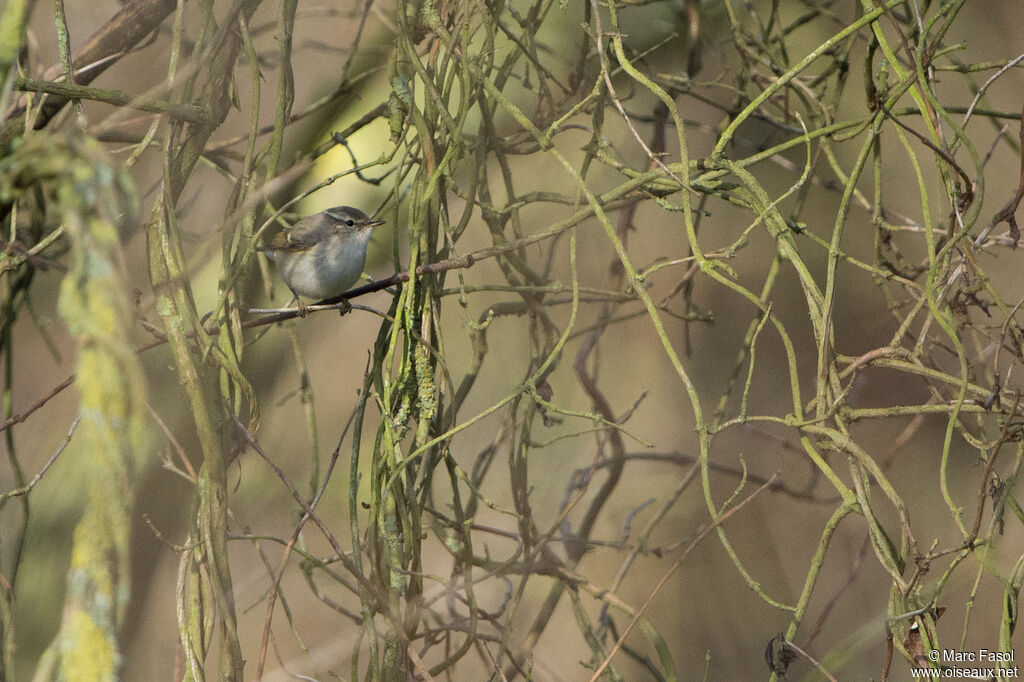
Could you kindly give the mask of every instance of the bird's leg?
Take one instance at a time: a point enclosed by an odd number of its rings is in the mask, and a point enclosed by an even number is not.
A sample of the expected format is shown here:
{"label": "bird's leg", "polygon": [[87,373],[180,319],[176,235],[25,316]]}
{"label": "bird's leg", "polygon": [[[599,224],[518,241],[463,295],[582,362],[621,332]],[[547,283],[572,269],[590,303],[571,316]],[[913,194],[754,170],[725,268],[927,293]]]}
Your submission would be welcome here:
{"label": "bird's leg", "polygon": [[297,305],[298,311],[298,315],[303,318],[305,318],[307,314],[307,307],[300,296],[293,290],[289,287],[293,294],[293,300]]}

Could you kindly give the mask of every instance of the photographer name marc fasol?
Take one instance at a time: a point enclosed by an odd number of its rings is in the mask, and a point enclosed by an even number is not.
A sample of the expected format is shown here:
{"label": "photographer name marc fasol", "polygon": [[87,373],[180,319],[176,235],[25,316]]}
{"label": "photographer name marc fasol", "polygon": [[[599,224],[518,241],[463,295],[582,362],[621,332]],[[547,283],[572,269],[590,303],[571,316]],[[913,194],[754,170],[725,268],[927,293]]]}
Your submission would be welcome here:
{"label": "photographer name marc fasol", "polygon": [[941,649],[941,662],[990,662],[994,663],[1003,662],[1015,662],[1015,655],[1013,650],[1007,651],[994,651],[986,649],[980,649],[976,651],[961,651],[954,649]]}

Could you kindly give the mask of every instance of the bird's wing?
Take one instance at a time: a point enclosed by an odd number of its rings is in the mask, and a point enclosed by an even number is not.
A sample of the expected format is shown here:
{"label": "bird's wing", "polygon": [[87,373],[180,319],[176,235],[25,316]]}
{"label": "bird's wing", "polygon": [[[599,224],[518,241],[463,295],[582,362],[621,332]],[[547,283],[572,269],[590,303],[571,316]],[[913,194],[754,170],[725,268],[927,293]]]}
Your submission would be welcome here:
{"label": "bird's wing", "polygon": [[325,232],[329,231],[329,227],[321,225],[310,225],[304,220],[295,224],[292,228],[283,230],[275,235],[268,244],[268,248],[273,251],[284,252],[301,251],[313,247],[327,236]]}

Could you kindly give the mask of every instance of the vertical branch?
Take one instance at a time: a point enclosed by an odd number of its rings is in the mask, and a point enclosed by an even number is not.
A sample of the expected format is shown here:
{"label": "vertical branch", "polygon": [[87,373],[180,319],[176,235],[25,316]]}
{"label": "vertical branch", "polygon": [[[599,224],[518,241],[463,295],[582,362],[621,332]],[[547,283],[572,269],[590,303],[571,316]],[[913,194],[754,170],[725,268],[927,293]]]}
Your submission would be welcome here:
{"label": "vertical branch", "polygon": [[[163,323],[180,382],[187,397],[203,456],[197,489],[198,501],[194,530],[194,561],[208,566],[209,591],[194,581],[197,573],[187,566],[188,589],[182,596],[204,611],[212,606],[218,628],[220,674],[221,679],[241,680],[244,662],[239,639],[227,545],[228,526],[224,405],[233,405],[235,390],[247,390],[233,355],[213,348],[200,322],[184,261],[174,207],[210,136],[229,111],[231,81],[242,42],[238,21],[248,21],[260,1],[244,0],[234,5],[215,32],[206,26],[207,42],[197,45],[196,59],[209,58],[208,67],[195,71],[185,84],[184,91],[195,95],[196,101],[208,112],[206,123],[194,125],[176,123],[170,127],[165,143],[163,194],[155,204],[147,230],[149,263],[157,311]],[[203,632],[193,629],[202,622],[194,620],[182,643],[192,660],[202,660],[207,650]],[[212,598],[212,605],[203,604],[206,595]]]}
{"label": "vertical branch", "polygon": [[129,220],[135,211],[135,196],[127,177],[116,171],[94,141],[75,134],[66,138],[39,134],[25,139],[14,154],[0,165],[0,194],[17,195],[21,188],[39,184],[48,194],[71,240],[72,268],[62,282],[58,310],[76,339],[81,418],[78,436],[87,493],[83,515],[74,532],[67,598],[59,631],[44,657],[56,678],[80,673],[96,679],[116,679],[120,663],[118,639],[124,621],[130,590],[129,540],[134,495],[136,459],[144,446],[145,384],[141,367],[127,340],[131,317],[121,248],[118,237],[120,221]]}

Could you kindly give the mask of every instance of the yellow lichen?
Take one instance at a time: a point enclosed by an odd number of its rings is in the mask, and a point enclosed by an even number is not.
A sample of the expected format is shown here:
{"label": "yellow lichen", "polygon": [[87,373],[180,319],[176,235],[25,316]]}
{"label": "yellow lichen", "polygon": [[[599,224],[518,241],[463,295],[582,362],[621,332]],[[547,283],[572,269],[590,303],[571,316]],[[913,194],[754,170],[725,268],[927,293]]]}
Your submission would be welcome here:
{"label": "yellow lichen", "polygon": [[63,627],[62,650],[64,677],[68,682],[100,682],[117,679],[116,674],[117,653],[108,637],[107,632],[87,613],[79,609],[74,609],[66,615]]}

